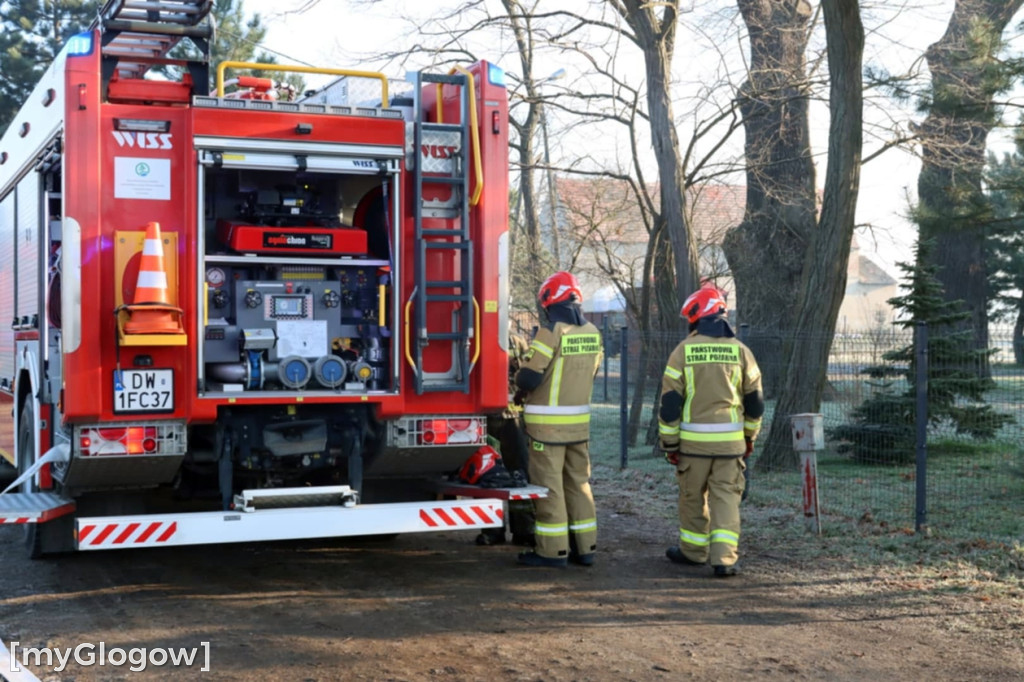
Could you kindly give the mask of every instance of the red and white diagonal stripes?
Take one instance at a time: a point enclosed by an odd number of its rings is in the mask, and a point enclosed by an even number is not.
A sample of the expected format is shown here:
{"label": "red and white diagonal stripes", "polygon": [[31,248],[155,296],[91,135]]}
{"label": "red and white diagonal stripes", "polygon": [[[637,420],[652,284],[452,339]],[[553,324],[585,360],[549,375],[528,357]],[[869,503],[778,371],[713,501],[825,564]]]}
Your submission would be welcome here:
{"label": "red and white diagonal stripes", "polygon": [[503,509],[480,505],[475,505],[466,508],[456,507],[447,508],[443,507],[435,507],[420,510],[419,515],[422,522],[430,528],[469,528],[490,526],[500,524],[503,520]]}
{"label": "red and white diagonal stripes", "polygon": [[178,530],[177,522],[169,521],[154,521],[149,523],[140,522],[122,523],[93,524],[85,525],[79,530],[78,539],[80,547],[96,548],[130,546],[148,546],[157,545],[168,542]]}

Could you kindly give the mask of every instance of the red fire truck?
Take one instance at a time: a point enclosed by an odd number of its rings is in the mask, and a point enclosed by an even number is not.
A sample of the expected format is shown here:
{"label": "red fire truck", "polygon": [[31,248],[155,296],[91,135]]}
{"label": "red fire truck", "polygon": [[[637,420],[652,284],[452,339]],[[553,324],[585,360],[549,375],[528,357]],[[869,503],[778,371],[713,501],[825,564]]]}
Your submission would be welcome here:
{"label": "red fire truck", "polygon": [[[414,73],[401,97],[383,75],[372,72],[230,63],[218,65],[213,93],[208,58],[170,59],[170,50],[181,41],[209,45],[211,0],[108,1],[91,31],[71,38],[0,141],[0,452],[21,474],[0,500],[0,522],[25,524],[27,548],[32,557],[64,551],[415,532],[501,526],[505,499],[544,494],[534,489],[487,491],[443,484],[444,478],[485,442],[486,417],[507,407],[508,250],[507,231],[507,98],[502,70],[484,61],[446,73]],[[330,86],[291,100],[275,96],[275,84],[246,74],[259,67],[337,76]],[[183,74],[176,80],[152,78],[153,68],[171,63]],[[375,88],[371,100],[343,102],[359,83]]]}

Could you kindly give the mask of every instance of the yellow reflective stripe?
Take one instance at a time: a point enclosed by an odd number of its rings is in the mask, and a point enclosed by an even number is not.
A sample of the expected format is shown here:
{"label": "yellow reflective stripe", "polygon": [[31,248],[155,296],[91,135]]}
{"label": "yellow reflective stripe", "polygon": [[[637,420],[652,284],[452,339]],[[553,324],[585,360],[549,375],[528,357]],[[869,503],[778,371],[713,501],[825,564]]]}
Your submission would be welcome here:
{"label": "yellow reflective stripe", "polygon": [[702,433],[680,430],[680,439],[696,442],[713,443],[739,441],[744,441],[744,436],[742,431],[723,433]]}
{"label": "yellow reflective stripe", "polygon": [[760,420],[755,421],[744,421],[743,425],[745,429],[750,430],[755,430],[759,429],[761,424]]}
{"label": "yellow reflective stripe", "polygon": [[597,523],[596,518],[591,518],[578,521],[569,525],[569,530],[573,532],[579,532],[597,529]]}
{"label": "yellow reflective stripe", "polygon": [[731,380],[732,398],[730,410],[730,420],[733,422],[739,422],[739,406],[741,405],[740,390],[742,375],[740,366],[734,366],[731,372]]}
{"label": "yellow reflective stripe", "polygon": [[559,357],[555,364],[552,376],[552,381],[549,396],[549,405],[553,406],[557,406],[561,388],[561,384],[564,362],[563,358]]}
{"label": "yellow reflective stripe", "polygon": [[576,415],[543,415],[524,413],[524,421],[528,424],[545,425],[543,424],[556,425],[585,425],[589,424],[590,418],[590,414]]}
{"label": "yellow reflective stripe", "polygon": [[682,422],[691,422],[691,406],[694,395],[694,390],[695,384],[693,370],[691,367],[685,367],[685,397],[682,418]]}
{"label": "yellow reflective stripe", "polygon": [[692,423],[682,422],[678,427],[682,430],[697,432],[717,433],[726,432],[742,431],[743,427],[739,422],[729,423]]}
{"label": "yellow reflective stripe", "polygon": [[532,414],[587,414],[591,412],[589,404],[585,405],[568,405],[564,406],[556,405],[525,405],[525,412]]}
{"label": "yellow reflective stripe", "polygon": [[680,430],[678,426],[671,426],[663,423],[659,423],[659,434],[667,436],[676,435],[680,434]]}
{"label": "yellow reflective stripe", "polygon": [[541,342],[534,340],[530,345],[531,349],[535,350],[548,358],[553,358],[554,350],[549,346]]}
{"label": "yellow reflective stripe", "polygon": [[733,546],[737,546],[739,537],[738,533],[732,531],[721,529],[716,529],[711,532],[710,541],[713,543],[718,543],[727,544]]}
{"label": "yellow reflective stripe", "polygon": [[670,377],[671,379],[678,380],[682,375],[681,371],[674,368],[670,366],[666,366],[664,371],[664,375]]}
{"label": "yellow reflective stripe", "polygon": [[680,541],[699,546],[705,546],[709,545],[709,536],[706,534],[692,532],[681,528],[679,532]]}
{"label": "yellow reflective stripe", "polygon": [[568,535],[568,528],[567,524],[544,524],[536,521],[535,526],[535,534],[551,537],[558,536]]}

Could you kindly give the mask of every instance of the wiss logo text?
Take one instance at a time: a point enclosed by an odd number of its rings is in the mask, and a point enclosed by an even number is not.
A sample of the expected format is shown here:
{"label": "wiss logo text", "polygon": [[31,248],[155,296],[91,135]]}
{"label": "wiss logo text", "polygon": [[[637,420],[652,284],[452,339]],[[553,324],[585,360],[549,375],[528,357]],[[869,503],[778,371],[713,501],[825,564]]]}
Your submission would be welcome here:
{"label": "wiss logo text", "polygon": [[447,159],[455,157],[459,150],[457,146],[431,145],[422,145],[422,153],[425,158],[430,157],[437,159]]}
{"label": "wiss logo text", "polygon": [[111,131],[120,147],[124,147],[146,149],[172,149],[172,134],[168,133],[151,133]]}

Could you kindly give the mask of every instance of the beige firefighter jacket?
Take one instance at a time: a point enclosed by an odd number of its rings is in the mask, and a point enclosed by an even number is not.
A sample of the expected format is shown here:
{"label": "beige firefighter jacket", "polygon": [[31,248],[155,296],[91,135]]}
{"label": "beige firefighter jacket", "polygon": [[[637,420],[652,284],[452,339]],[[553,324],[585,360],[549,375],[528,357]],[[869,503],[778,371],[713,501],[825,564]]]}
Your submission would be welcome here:
{"label": "beige firefighter jacket", "polygon": [[525,397],[523,417],[526,431],[533,440],[549,444],[565,444],[589,441],[590,401],[594,378],[603,356],[601,336],[596,326],[589,322],[581,326],[559,322],[551,329],[542,326],[531,343],[522,367],[544,375],[541,383]]}
{"label": "beige firefighter jacket", "polygon": [[[663,450],[709,456],[741,456],[745,450],[745,438],[756,438],[762,420],[744,415],[743,396],[761,390],[761,372],[751,351],[736,338],[703,336],[694,332],[673,350],[663,374],[662,387],[662,409],[659,415],[659,434]],[[666,395],[674,391],[683,397],[679,409],[665,409]]]}

